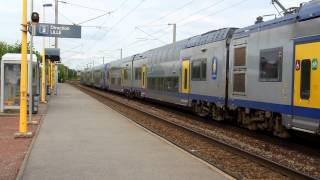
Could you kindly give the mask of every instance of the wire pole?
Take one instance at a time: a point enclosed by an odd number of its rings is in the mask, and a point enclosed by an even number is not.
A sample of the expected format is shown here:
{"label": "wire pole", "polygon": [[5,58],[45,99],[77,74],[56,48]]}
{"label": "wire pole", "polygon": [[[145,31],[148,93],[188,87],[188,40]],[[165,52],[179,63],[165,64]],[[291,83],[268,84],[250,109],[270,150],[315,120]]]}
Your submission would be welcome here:
{"label": "wire pole", "polygon": [[123,56],[123,49],[121,47],[120,52],[120,59],[122,62]]}
{"label": "wire pole", "polygon": [[[32,32],[30,38],[30,61],[28,63],[28,85],[29,103],[29,116],[28,123],[32,123],[32,116],[33,108],[32,109],[33,101],[32,103],[33,96],[32,87],[33,75],[32,77],[33,70],[32,72],[33,66],[33,25],[31,21],[30,20],[30,24],[32,25]],[[30,7],[31,15],[33,12],[33,0],[31,0],[30,3]]]}
{"label": "wire pole", "polygon": [[[41,84],[41,101],[42,103],[46,103],[46,87],[47,89],[46,84],[46,67],[45,50],[45,37],[43,37],[42,42],[42,64],[41,81],[42,81]],[[50,7],[53,5],[51,4],[43,4],[43,23],[45,23],[45,7]],[[49,77],[48,75],[48,79],[49,81]]]}
{"label": "wire pole", "polygon": [[[55,23],[57,26],[58,22],[58,0],[55,0]],[[55,48],[58,48],[58,39],[59,38],[55,37]]]}
{"label": "wire pole", "polygon": [[[53,76],[54,82],[54,89],[53,91],[54,95],[57,95],[57,89],[58,83],[57,81],[58,77],[58,73],[56,72],[57,70],[57,65],[55,62],[53,66],[55,67],[53,68],[54,74],[54,78]],[[57,26],[58,22],[58,0],[55,0],[55,23]],[[55,48],[58,48],[58,39],[59,38],[55,37]]]}
{"label": "wire pole", "polygon": [[177,42],[176,41],[176,23],[172,24],[168,24],[169,26],[173,26],[173,43]]}

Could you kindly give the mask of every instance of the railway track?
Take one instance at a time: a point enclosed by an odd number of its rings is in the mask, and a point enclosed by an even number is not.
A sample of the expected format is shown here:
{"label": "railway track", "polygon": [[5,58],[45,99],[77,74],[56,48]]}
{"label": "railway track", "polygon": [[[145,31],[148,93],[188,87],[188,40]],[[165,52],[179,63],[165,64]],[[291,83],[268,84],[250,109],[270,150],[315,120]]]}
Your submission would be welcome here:
{"label": "railway track", "polygon": [[[180,123],[174,122],[165,117],[146,111],[142,108],[140,108],[130,105],[130,103],[124,103],[109,97],[104,92],[94,89],[80,85],[77,82],[73,82],[72,84],[88,94],[93,96],[100,101],[104,99],[112,102],[114,106],[118,106],[118,108],[121,106],[136,112],[145,116],[149,119],[153,119],[159,122],[164,123],[174,129],[178,129],[188,133],[192,137],[197,137],[202,139],[214,146],[218,147],[236,156],[241,157],[277,173],[281,174],[283,179],[319,179],[319,177],[316,177],[303,172],[298,171],[292,167],[286,166],[280,163],[259,155],[246,150],[234,145],[225,142],[217,138],[211,136],[202,131],[194,129]],[[156,130],[148,128],[145,124],[137,121],[135,122],[151,131],[156,134],[168,140],[172,143],[185,150],[215,166],[217,166],[216,161],[213,162],[210,158],[205,158],[195,150],[186,148],[177,141],[168,139],[162,134]],[[241,173],[233,172],[224,167],[217,167],[229,174],[238,179],[248,179],[255,178],[257,177],[244,175]],[[126,116],[131,119],[126,113],[120,112]],[[118,111],[120,109],[113,108]],[[280,176],[275,178],[282,177]]]}

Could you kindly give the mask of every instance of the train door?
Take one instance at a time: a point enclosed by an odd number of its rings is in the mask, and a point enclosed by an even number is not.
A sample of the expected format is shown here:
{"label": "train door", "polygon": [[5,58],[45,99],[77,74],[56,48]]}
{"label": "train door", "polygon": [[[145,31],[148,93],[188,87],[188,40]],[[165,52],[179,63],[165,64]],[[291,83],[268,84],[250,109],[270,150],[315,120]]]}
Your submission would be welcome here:
{"label": "train door", "polygon": [[[319,48],[320,50],[320,42],[313,42],[309,43],[299,44],[295,45],[295,59],[294,82],[294,106],[306,108],[320,108],[320,71],[319,67],[320,53]],[[294,114],[298,114],[296,108],[294,108]]]}
{"label": "train door", "polygon": [[142,66],[141,75],[141,86],[144,90],[147,86],[147,69],[146,65],[144,65]]}
{"label": "train door", "polygon": [[181,73],[182,73],[181,76],[181,93],[188,94],[190,91],[190,60],[183,60],[182,64]]}

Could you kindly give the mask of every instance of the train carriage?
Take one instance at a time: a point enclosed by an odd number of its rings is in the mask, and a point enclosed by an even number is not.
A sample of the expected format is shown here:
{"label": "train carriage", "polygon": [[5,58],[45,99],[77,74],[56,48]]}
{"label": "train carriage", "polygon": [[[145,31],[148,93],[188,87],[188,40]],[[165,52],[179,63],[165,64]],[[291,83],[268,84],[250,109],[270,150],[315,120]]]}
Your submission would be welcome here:
{"label": "train carriage", "polygon": [[147,66],[146,66],[148,59],[150,59],[152,51],[147,51],[147,52],[140,54],[135,55],[132,62],[132,89],[131,93],[136,97],[144,97],[146,96],[147,80]]}
{"label": "train carriage", "polygon": [[121,65],[121,61],[114,61],[109,63],[108,74],[108,83],[109,85],[108,90],[119,92],[123,91],[122,90],[121,81],[121,74],[122,70]]}
{"label": "train carriage", "polygon": [[257,22],[255,25],[240,29],[235,32],[230,47],[230,65],[229,98],[229,107],[238,111],[238,122],[252,129],[273,130],[276,135],[281,136],[286,136],[286,132],[282,125],[288,128],[314,133],[319,131],[320,107],[320,95],[319,84],[320,74],[318,68],[312,68],[312,62],[317,62],[319,58],[320,20],[320,1],[314,1],[301,7],[299,11],[271,21],[263,22]]}
{"label": "train carriage", "polygon": [[127,95],[130,95],[132,90],[132,69],[133,57],[135,56],[130,56],[126,58],[125,58],[122,60],[120,65],[121,71],[120,70],[121,76],[121,92]]}
{"label": "train carriage", "polygon": [[[111,62],[104,70],[105,83],[109,90],[126,93],[138,97],[144,97],[191,108],[195,112],[201,116],[210,116],[216,120],[230,119],[236,122],[240,125],[253,130],[265,130],[273,132],[277,136],[284,137],[288,136],[287,129],[291,129],[311,133],[320,133],[320,71],[319,67],[320,49],[320,0],[313,0],[296,8],[292,8],[282,17],[269,21],[264,22],[260,16],[254,25],[240,29],[232,28],[227,28],[216,30],[184,40],[154,49],[126,58],[122,61]],[[91,70],[85,70],[81,78],[81,83],[93,86]],[[99,84],[99,80],[94,81]]]}
{"label": "train carriage", "polygon": [[227,78],[226,80],[228,57],[228,48],[232,35],[236,28],[223,28],[225,29],[215,30],[189,39],[187,46],[181,51],[180,61],[182,68],[180,92],[189,96],[189,106],[191,106],[196,113],[202,116],[212,115],[215,120],[223,120],[223,111],[226,107],[226,85]]}
{"label": "train carriage", "polygon": [[147,73],[147,80],[146,97],[148,98],[180,105],[186,105],[180,101],[181,97],[179,94],[180,65],[180,52],[185,46],[188,40],[184,40],[152,50],[149,57],[147,57],[148,61],[146,62],[145,66]]}
{"label": "train carriage", "polygon": [[108,65],[104,64],[103,65],[97,66],[93,68],[92,69],[92,85],[97,88],[104,89],[106,88],[105,74],[106,66]]}

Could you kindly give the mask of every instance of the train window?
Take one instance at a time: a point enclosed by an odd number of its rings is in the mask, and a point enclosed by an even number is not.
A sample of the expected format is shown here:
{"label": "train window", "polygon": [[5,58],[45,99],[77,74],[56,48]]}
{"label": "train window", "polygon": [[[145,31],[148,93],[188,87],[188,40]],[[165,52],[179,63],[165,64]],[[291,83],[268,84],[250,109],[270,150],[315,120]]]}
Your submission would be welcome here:
{"label": "train window", "polygon": [[191,80],[196,81],[204,81],[206,80],[207,70],[207,59],[198,59],[200,60],[195,60],[192,62],[191,75]]}
{"label": "train window", "polygon": [[121,85],[121,78],[118,77],[117,80],[117,84],[115,85]]}
{"label": "train window", "polygon": [[135,68],[135,80],[141,80],[141,68]]}
{"label": "train window", "polygon": [[172,88],[173,86],[172,91],[174,92],[178,92],[179,90],[179,77],[173,77],[172,82]]}
{"label": "train window", "polygon": [[283,52],[283,48],[272,48],[274,49],[270,49],[262,50],[260,53],[260,81],[266,82],[270,82],[281,81],[282,79],[282,66]]}
{"label": "train window", "polygon": [[114,85],[115,85],[116,81],[115,83],[115,78],[113,76],[111,79],[111,84]]}
{"label": "train window", "polygon": [[207,70],[207,59],[203,59],[201,62],[201,80],[204,81],[206,80]]}
{"label": "train window", "polygon": [[123,76],[124,80],[128,80],[128,69],[124,69],[123,72]]}
{"label": "train window", "polygon": [[308,58],[308,60],[302,60],[301,65],[301,76],[300,93],[300,98],[302,99],[306,99],[306,100],[310,99],[310,90],[311,72],[311,62]]}
{"label": "train window", "polygon": [[236,73],[234,74],[233,83],[233,90],[234,92],[245,93],[245,73]]}
{"label": "train window", "polygon": [[191,77],[192,75],[191,79],[194,81],[201,80],[201,61],[193,61],[192,64],[192,68],[191,71],[192,69]]}
{"label": "train window", "polygon": [[148,80],[148,84],[147,85],[148,89],[153,90],[155,86],[155,83],[154,78],[150,78],[149,76]]}
{"label": "train window", "polygon": [[246,47],[242,47],[240,48],[235,48],[234,61],[234,66],[245,66],[246,64]]}

